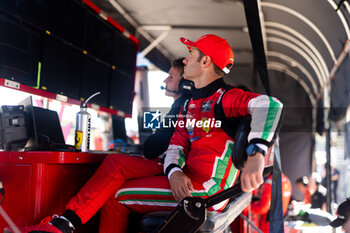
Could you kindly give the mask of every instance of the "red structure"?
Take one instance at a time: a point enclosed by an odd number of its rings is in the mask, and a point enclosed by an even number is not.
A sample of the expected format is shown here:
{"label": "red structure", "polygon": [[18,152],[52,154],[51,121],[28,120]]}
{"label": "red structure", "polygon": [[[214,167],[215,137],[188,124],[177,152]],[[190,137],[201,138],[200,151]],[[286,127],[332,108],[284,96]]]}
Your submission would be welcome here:
{"label": "red structure", "polygon": [[[4,201],[1,205],[16,225],[20,226],[37,224],[45,217],[56,213],[59,214],[63,212],[66,204],[71,197],[78,191],[94,172],[107,154],[80,153],[70,152],[51,152],[47,151],[33,152],[17,152],[7,151],[5,152],[0,152],[0,175],[5,191],[5,197]],[[98,232],[98,219],[93,218],[89,223],[78,229],[81,232]],[[1,230],[8,225],[3,218],[0,218],[0,228]]]}

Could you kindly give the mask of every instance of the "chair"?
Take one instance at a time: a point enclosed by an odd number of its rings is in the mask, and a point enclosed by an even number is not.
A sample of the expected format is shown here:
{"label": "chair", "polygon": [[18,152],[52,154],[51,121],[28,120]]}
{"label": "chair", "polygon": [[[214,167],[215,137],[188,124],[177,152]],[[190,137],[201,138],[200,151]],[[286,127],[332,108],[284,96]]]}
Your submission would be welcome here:
{"label": "chair", "polygon": [[[239,178],[234,187],[232,187],[208,198],[215,202],[208,206],[206,202],[197,210],[198,216],[193,216],[192,219],[188,217],[188,212],[184,206],[187,198],[186,198],[180,202],[176,209],[171,212],[162,211],[149,213],[144,216],[140,224],[141,232],[165,232],[169,233],[174,232],[187,232],[182,229],[189,229],[187,228],[200,222],[198,232],[202,233],[207,232],[231,232],[229,227],[236,217],[242,212],[244,208],[250,204],[252,195],[249,193],[243,193],[240,188]],[[243,167],[247,157],[245,150],[248,144],[247,137],[250,131],[251,116],[246,117],[242,117],[237,125],[235,137],[235,143],[233,149],[233,153],[232,160],[235,166],[240,169]],[[229,198],[231,198],[229,203],[223,212],[206,212],[206,208]],[[199,203],[204,203],[203,199],[199,200],[199,198],[188,198],[188,201],[193,200]],[[264,171],[265,175],[272,173],[272,166]],[[171,225],[165,230],[160,229],[167,224]],[[175,220],[174,213],[181,213],[177,215]],[[197,232],[190,229],[189,232]],[[193,213],[197,211],[192,209]],[[197,229],[194,225],[193,229]],[[232,196],[236,196],[233,199]],[[174,223],[169,223],[171,221]]]}
{"label": "chair", "polygon": [[[243,193],[233,200],[232,199],[223,212],[217,212],[213,211],[211,212],[207,212],[207,218],[201,226],[197,232],[200,233],[227,233],[231,232],[230,228],[230,224],[234,221],[237,216],[239,216],[243,209],[251,203],[252,193]],[[164,211],[154,212],[145,215],[141,222],[141,232],[148,233],[154,232],[155,229],[169,216],[170,212]],[[183,232],[178,229],[174,229],[174,232]]]}

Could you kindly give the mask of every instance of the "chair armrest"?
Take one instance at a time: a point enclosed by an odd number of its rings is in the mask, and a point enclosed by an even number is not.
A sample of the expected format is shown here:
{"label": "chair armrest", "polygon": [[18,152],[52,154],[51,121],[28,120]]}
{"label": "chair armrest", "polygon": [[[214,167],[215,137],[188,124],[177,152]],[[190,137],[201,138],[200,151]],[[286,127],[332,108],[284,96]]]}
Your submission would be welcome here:
{"label": "chair armrest", "polygon": [[250,193],[242,193],[241,195],[234,199],[234,201],[230,202],[226,208],[224,212],[218,212],[207,219],[201,227],[200,226],[199,232],[204,233],[202,232],[207,232],[216,233],[223,232],[250,203],[251,202],[252,194]]}

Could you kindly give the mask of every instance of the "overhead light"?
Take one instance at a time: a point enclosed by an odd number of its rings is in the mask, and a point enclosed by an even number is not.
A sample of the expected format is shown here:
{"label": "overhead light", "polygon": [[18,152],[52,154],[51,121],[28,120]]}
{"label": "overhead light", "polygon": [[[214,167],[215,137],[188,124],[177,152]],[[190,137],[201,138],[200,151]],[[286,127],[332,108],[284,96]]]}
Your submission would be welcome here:
{"label": "overhead light", "polygon": [[213,2],[218,2],[219,3],[226,2],[230,2],[243,3],[243,0],[213,0]]}
{"label": "overhead light", "polygon": [[297,67],[297,63],[295,61],[291,61],[290,64],[292,67]]}
{"label": "overhead light", "polygon": [[248,33],[249,31],[247,26],[243,27],[242,28],[242,32]]}
{"label": "overhead light", "polygon": [[167,31],[172,29],[173,28],[169,25],[143,25],[139,27],[143,28],[141,29],[148,30],[154,30]]}

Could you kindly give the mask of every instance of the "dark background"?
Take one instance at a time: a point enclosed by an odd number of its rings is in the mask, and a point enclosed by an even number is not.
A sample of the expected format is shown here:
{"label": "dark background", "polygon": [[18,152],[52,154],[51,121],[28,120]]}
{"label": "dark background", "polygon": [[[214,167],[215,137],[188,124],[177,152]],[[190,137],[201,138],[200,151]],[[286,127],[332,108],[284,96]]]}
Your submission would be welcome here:
{"label": "dark background", "polygon": [[[0,1],[0,26],[1,30],[0,37],[0,78],[10,79],[35,88],[40,80],[39,88],[55,93],[61,94],[76,99],[86,98],[98,91],[102,93],[91,100],[92,103],[105,107],[120,110],[131,115],[132,95],[136,62],[137,45],[108,23],[80,1],[74,0],[51,1],[45,0],[14,0],[12,1]],[[39,61],[42,65],[39,71]]]}

